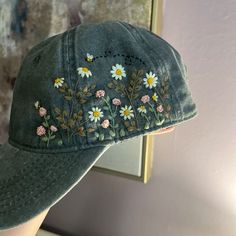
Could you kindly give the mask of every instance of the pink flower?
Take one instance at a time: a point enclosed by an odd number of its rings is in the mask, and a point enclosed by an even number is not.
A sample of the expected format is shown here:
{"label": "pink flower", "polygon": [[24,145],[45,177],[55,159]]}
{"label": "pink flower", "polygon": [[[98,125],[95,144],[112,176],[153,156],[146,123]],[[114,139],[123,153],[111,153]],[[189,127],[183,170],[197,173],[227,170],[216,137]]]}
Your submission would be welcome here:
{"label": "pink flower", "polygon": [[50,129],[52,132],[56,132],[58,130],[57,127],[56,128],[53,124],[52,126],[51,124]]}
{"label": "pink flower", "polygon": [[42,117],[47,114],[47,110],[45,108],[41,107],[39,109],[39,115]]}
{"label": "pink flower", "polygon": [[110,123],[108,119],[107,119],[103,120],[103,122],[101,124],[102,127],[104,128],[108,128]]}
{"label": "pink flower", "polygon": [[150,97],[147,95],[146,95],[142,97],[141,100],[143,103],[146,103],[150,101]]}
{"label": "pink flower", "polygon": [[105,91],[103,90],[98,90],[96,93],[96,97],[101,98],[99,97],[104,97],[105,95]]}
{"label": "pink flower", "polygon": [[160,106],[157,106],[156,111],[159,112],[163,112],[163,110],[164,110],[162,105],[158,105]]}
{"label": "pink flower", "polygon": [[45,128],[41,125],[42,126],[37,127],[37,135],[40,136],[44,135],[46,132]]}
{"label": "pink flower", "polygon": [[117,106],[121,105],[121,100],[117,98],[114,98],[112,101],[113,105]]}

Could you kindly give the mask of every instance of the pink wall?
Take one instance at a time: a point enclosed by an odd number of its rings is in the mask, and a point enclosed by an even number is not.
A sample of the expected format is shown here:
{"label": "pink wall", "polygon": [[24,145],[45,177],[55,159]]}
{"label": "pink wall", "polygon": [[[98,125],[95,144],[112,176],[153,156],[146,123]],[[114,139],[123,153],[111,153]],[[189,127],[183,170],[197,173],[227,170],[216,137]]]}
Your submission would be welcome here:
{"label": "pink wall", "polygon": [[164,3],[163,38],[170,42],[182,55],[185,62],[188,66],[189,81],[193,96],[198,106],[199,115],[196,119],[178,126],[174,132],[156,137],[152,178],[147,185],[125,179],[91,171],[73,190],[51,209],[45,221],[46,224],[68,231],[76,235],[91,236],[220,236],[232,236],[236,234],[236,110],[236,1],[232,0],[219,1],[221,0],[209,1],[202,0],[194,1],[184,0],[174,1],[166,0]]}

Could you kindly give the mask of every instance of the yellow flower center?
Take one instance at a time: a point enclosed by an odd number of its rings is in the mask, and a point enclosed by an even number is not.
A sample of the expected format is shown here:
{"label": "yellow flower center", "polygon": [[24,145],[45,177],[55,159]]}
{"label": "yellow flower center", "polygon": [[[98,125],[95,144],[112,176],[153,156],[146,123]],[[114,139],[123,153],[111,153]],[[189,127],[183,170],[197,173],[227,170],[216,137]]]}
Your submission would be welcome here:
{"label": "yellow flower center", "polygon": [[155,102],[157,100],[157,96],[155,95],[153,95],[152,98]]}
{"label": "yellow flower center", "polygon": [[154,81],[154,77],[150,77],[147,79],[147,83],[150,85],[152,85]]}
{"label": "yellow flower center", "polygon": [[83,66],[82,71],[86,73],[87,72],[89,71],[88,68],[84,67]]}
{"label": "yellow flower center", "polygon": [[140,106],[140,108],[143,112],[145,110],[145,106]]}
{"label": "yellow flower center", "polygon": [[95,111],[94,110],[93,115],[95,118],[100,117],[100,112],[99,111]]}
{"label": "yellow flower center", "polygon": [[124,111],[124,115],[127,116],[131,115],[130,114],[130,110],[129,109],[125,109]]}
{"label": "yellow flower center", "polygon": [[121,75],[122,74],[122,70],[121,69],[117,69],[116,72],[117,75]]}
{"label": "yellow flower center", "polygon": [[60,78],[56,78],[58,79],[55,79],[55,84],[57,84],[61,83],[62,80]]}

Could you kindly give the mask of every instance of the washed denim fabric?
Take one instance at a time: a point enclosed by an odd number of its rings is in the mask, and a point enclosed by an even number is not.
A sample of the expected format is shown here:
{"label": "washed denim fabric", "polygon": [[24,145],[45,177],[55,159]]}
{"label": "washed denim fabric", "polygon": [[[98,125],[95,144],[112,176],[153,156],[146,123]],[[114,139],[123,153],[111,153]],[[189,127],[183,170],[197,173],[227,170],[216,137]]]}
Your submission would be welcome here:
{"label": "washed denim fabric", "polygon": [[23,60],[14,88],[10,119],[9,140],[0,147],[0,229],[8,228],[21,224],[57,202],[85,175],[92,166],[111,145],[143,135],[162,128],[173,126],[194,118],[198,113],[189,88],[188,81],[187,68],[177,50],[162,38],[144,28],[121,21],[108,21],[100,23],[84,23],[65,32],[46,39],[31,49]]}

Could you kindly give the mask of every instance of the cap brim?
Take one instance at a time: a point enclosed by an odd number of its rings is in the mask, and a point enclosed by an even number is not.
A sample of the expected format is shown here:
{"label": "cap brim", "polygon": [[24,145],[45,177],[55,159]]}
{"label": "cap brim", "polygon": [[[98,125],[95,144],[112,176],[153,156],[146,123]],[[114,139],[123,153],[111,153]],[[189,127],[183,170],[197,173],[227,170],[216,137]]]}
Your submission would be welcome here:
{"label": "cap brim", "polygon": [[0,222],[0,229],[6,229],[11,228],[26,222],[46,209],[52,206],[60,200],[71,189],[76,185],[91,168],[95,163],[110,146],[100,146],[68,153],[44,154],[22,150],[18,149],[7,142],[0,146]]}

